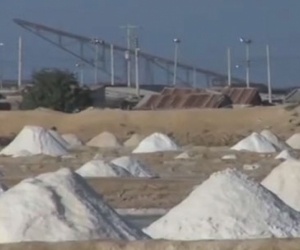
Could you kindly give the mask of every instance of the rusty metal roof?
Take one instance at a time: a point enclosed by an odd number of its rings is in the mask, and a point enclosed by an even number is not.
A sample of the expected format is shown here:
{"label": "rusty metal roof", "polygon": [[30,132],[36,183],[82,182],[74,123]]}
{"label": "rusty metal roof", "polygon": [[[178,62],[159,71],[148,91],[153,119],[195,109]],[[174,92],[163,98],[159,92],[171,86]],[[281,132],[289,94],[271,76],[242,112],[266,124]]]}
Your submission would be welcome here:
{"label": "rusty metal roof", "polygon": [[197,93],[206,93],[207,91],[206,89],[192,88],[178,88],[166,87],[161,91],[161,95],[169,95],[173,94],[178,95],[186,94]]}
{"label": "rusty metal roof", "polygon": [[220,89],[220,92],[225,95],[226,95],[231,99],[233,104],[244,105],[251,105],[255,106],[263,104],[262,103],[261,96],[260,98],[259,91],[255,88],[242,88],[236,87],[238,88],[232,87],[227,87]]}
{"label": "rusty metal roof", "polygon": [[137,109],[151,110],[164,109],[180,109],[203,108],[214,108],[231,107],[232,103],[230,99],[226,95],[220,94],[204,93],[196,94],[183,94],[177,95],[173,94],[157,95],[153,95],[146,100],[142,105],[137,105]]}

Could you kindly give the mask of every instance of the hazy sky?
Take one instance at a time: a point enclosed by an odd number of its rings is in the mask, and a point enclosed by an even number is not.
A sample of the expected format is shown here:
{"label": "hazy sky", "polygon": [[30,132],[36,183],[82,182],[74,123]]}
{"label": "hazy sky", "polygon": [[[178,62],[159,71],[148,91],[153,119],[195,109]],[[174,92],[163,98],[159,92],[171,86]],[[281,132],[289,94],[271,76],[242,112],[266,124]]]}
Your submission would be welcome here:
{"label": "hazy sky", "polygon": [[[14,17],[40,23],[92,37],[96,36],[118,44],[125,44],[124,33],[118,26],[128,23],[140,25],[143,29],[139,31],[142,50],[156,54],[172,58],[174,46],[172,41],[174,37],[179,37],[183,40],[180,49],[180,60],[195,63],[199,66],[222,72],[226,72],[226,49],[229,45],[233,50],[233,64],[243,64],[245,55],[244,46],[238,42],[238,37],[243,36],[251,38],[254,42],[251,48],[251,56],[253,60],[251,74],[252,81],[266,82],[266,69],[265,46],[268,42],[271,48],[272,76],[277,86],[296,84],[300,83],[300,0],[294,0],[67,0],[1,0],[0,19],[0,42],[6,43],[4,47],[0,47],[0,63],[5,78],[16,78],[17,44],[17,37],[21,34],[24,38],[24,46],[25,56],[24,60],[26,77],[28,77],[31,71],[40,67],[55,66],[74,68],[76,60],[35,36],[22,29],[11,21]],[[244,68],[234,69],[233,74],[241,77],[245,75]]]}

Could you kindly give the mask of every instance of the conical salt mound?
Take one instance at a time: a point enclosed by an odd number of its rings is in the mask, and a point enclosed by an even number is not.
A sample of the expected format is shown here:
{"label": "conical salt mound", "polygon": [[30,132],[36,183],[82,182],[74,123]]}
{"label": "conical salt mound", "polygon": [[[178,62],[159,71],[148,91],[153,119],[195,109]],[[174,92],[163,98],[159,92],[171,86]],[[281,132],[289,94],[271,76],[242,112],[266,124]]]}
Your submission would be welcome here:
{"label": "conical salt mound", "polygon": [[287,160],[272,170],[272,172],[262,181],[262,185],[264,186],[275,194],[281,199],[288,205],[298,211],[300,211],[300,161],[294,160]]}
{"label": "conical salt mound", "polygon": [[191,158],[188,152],[184,152],[180,154],[175,157],[174,159],[181,160],[186,160]]}
{"label": "conical salt mound", "polygon": [[173,151],[178,151],[179,147],[167,136],[161,133],[155,133],[143,139],[140,143],[137,148],[133,150],[133,153],[152,153],[156,152]]}
{"label": "conical salt mound", "polygon": [[133,134],[128,140],[124,142],[124,146],[126,147],[133,148],[137,147],[139,144],[144,138],[144,136],[137,134]]}
{"label": "conical salt mound", "polygon": [[26,241],[43,241],[47,242],[66,241],[78,241],[98,239],[131,240],[138,240],[148,238],[141,231],[130,226],[108,205],[103,201],[102,197],[95,192],[80,176],[67,169],[62,169],[54,173],[43,174],[35,178],[25,180],[7,191],[0,195],[0,243],[6,243]]}
{"label": "conical salt mound", "polygon": [[291,148],[298,150],[300,150],[300,133],[296,133],[298,134],[295,134],[289,138],[286,142]]}
{"label": "conical salt mound", "polygon": [[231,148],[232,150],[243,151],[247,151],[261,153],[272,153],[277,152],[277,150],[275,146],[268,140],[263,136],[259,134],[254,132],[249,136],[239,142]]}
{"label": "conical salt mound", "polygon": [[5,185],[0,182],[0,194],[1,194],[7,190],[9,188],[5,187],[7,186]]}
{"label": "conical salt mound", "polygon": [[117,148],[121,147],[121,145],[117,138],[111,133],[107,132],[103,132],[89,141],[87,144],[87,146],[103,148]]}
{"label": "conical salt mound", "polygon": [[74,134],[63,134],[62,137],[69,145],[69,148],[72,149],[79,147],[83,145],[82,141]]}
{"label": "conical salt mound", "polygon": [[292,151],[287,150],[283,150],[282,152],[275,157],[275,159],[288,160],[296,160],[296,154]]}
{"label": "conical salt mound", "polygon": [[126,156],[123,157],[117,158],[111,161],[112,164],[124,169],[129,172],[130,172],[132,176],[139,177],[143,177],[150,178],[158,176],[153,173],[152,172],[149,167],[143,164],[138,160],[132,157]]}
{"label": "conical salt mound", "polygon": [[186,240],[219,239],[248,239],[278,237],[300,237],[300,214],[286,205],[276,196],[259,184],[249,179],[243,174],[235,170],[227,170],[213,174],[209,179],[199,186],[183,201],[178,205],[170,210],[167,214],[147,227],[144,232],[155,239]]}
{"label": "conical salt mound", "polygon": [[67,154],[67,150],[63,144],[63,139],[55,131],[51,131],[41,127],[33,126],[25,126],[22,130],[12,142],[0,152],[1,155],[13,156],[17,155],[18,157],[19,155],[23,156],[25,151],[27,156],[30,154],[33,155],[43,154],[53,156],[59,156]]}
{"label": "conical salt mound", "polygon": [[288,150],[292,148],[282,140],[269,130],[263,130],[260,134],[263,136],[269,141],[279,150]]}
{"label": "conical salt mound", "polygon": [[75,172],[83,177],[124,177],[131,176],[130,172],[120,167],[110,163],[107,163],[102,160],[92,160],[83,165],[82,167],[77,170]]}

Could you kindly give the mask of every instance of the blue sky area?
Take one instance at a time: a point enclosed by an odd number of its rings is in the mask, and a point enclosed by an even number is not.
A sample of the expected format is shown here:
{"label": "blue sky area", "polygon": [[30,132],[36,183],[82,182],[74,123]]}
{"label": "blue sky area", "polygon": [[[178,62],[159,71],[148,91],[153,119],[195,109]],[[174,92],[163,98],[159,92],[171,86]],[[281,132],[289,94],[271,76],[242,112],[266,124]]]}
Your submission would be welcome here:
{"label": "blue sky area", "polygon": [[[17,39],[20,34],[24,37],[24,64],[25,76],[29,77],[33,69],[44,67],[58,66],[73,70],[76,60],[70,56],[56,49],[49,44],[22,29],[11,21],[14,17],[40,23],[91,37],[100,37],[117,44],[125,44],[124,33],[118,26],[130,23],[139,25],[143,27],[139,32],[142,50],[155,54],[172,58],[174,46],[172,41],[174,37],[179,37],[183,40],[180,49],[180,60],[196,64],[201,67],[221,72],[226,72],[226,47],[231,46],[233,64],[243,64],[245,51],[238,39],[241,35],[254,40],[251,50],[252,65],[251,80],[258,82],[266,82],[266,68],[265,45],[270,43],[271,51],[272,74],[274,85],[281,86],[287,86],[300,84],[300,0],[294,0],[150,0],[29,0],[1,0],[0,17],[0,42],[6,43],[4,47],[0,47],[0,66],[5,78],[17,78]],[[233,74],[244,78],[244,68],[234,69]]]}

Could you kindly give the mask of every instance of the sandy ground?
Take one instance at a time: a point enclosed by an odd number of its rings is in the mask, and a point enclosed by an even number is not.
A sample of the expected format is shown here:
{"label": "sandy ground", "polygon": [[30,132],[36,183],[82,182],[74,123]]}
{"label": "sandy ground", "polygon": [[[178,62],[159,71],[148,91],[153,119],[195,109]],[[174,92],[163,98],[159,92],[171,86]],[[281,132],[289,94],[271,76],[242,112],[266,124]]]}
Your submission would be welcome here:
{"label": "sandy ground", "polygon": [[[109,110],[89,110],[76,114],[65,114],[48,110],[0,112],[0,136],[14,137],[24,125],[39,125],[47,127],[56,126],[61,133],[76,133],[84,142],[104,131],[109,131],[113,133],[122,141],[126,140],[133,133],[138,133],[146,135],[159,131],[170,135],[187,151],[191,154],[191,158],[187,160],[175,160],[174,157],[179,153],[164,153],[137,155],[140,160],[151,167],[153,171],[160,175],[161,179],[115,178],[93,178],[87,179],[91,186],[101,194],[107,202],[115,208],[171,208],[180,202],[192,191],[195,186],[200,184],[213,173],[228,168],[236,168],[246,173],[258,181],[262,180],[281,161],[273,159],[277,154],[262,154],[240,153],[235,152],[237,160],[222,160],[222,156],[234,153],[228,147],[252,132],[268,128],[283,138],[287,138],[293,134],[300,131],[300,120],[297,110],[288,111],[283,107],[261,107],[230,110],[200,110],[178,111],[131,111]],[[131,150],[125,147],[119,150],[105,150],[83,147],[71,152],[72,158],[54,158],[42,156],[20,158],[0,157],[0,171],[3,175],[0,179],[10,187],[26,178],[65,167],[76,169],[93,158],[95,154],[101,154],[107,160],[117,157],[130,154]],[[211,242],[191,243],[149,242],[130,245],[123,243],[105,243],[101,242],[35,245],[27,244],[4,246],[0,249],[164,249],[299,249],[299,241],[273,241]],[[251,170],[243,168],[245,164],[257,164],[258,168]]]}
{"label": "sandy ground", "polygon": [[279,135],[288,136],[295,131],[300,131],[300,120],[296,110],[288,111],[280,105],[279,107],[263,107],[232,109],[183,110],[161,111],[132,111],[110,110],[88,110],[75,114],[65,114],[57,112],[44,110],[0,112],[0,135],[5,136],[15,134],[25,125],[29,124],[46,126],[48,127],[55,126],[62,132],[74,132],[84,140],[91,138],[96,135],[105,130],[112,132],[122,139],[128,138],[131,133],[136,132],[147,135],[153,132],[158,131],[173,135],[177,141],[183,144],[212,145],[229,145],[238,140],[243,136],[252,131],[260,130],[266,128],[270,128]]}
{"label": "sandy ground", "polygon": [[187,242],[154,241],[140,242],[116,242],[94,241],[88,242],[50,243],[26,243],[5,245],[1,245],[1,250],[30,250],[34,249],[43,250],[72,250],[76,249],[85,250],[118,250],[122,249],[131,250],[298,250],[300,243],[299,239],[284,240],[274,239],[268,240],[258,240],[236,241],[209,241]]}

